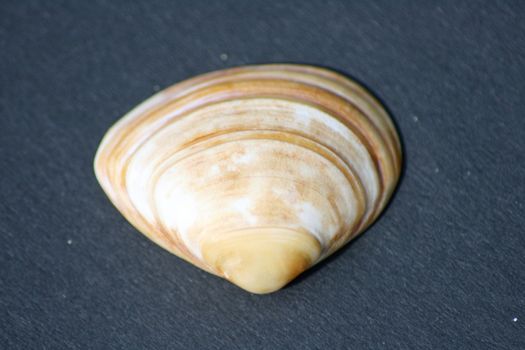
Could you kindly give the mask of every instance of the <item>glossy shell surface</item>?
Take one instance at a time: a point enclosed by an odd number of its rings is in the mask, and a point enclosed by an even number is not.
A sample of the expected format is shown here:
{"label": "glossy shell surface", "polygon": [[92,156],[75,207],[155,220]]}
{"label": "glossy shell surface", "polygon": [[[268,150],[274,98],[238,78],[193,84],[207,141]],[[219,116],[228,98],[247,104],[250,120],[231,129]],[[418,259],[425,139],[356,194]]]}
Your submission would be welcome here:
{"label": "glossy shell surface", "polygon": [[139,231],[170,252],[209,272],[222,277],[253,293],[268,293],[279,289],[299,274],[329,255],[360,233],[375,220],[390,198],[400,175],[401,151],[398,136],[391,120],[382,105],[356,82],[327,69],[302,65],[259,65],[222,70],[195,77],[161,91],[128,113],[107,132],[98,150],[94,164],[96,175],[103,189],[116,207]]}

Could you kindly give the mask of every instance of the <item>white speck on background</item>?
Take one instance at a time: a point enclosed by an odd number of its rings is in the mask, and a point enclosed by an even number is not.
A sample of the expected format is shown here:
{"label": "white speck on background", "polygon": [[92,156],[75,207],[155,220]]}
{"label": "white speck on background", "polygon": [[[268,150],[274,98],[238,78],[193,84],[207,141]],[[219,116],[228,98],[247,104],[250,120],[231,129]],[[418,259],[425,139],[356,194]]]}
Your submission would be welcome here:
{"label": "white speck on background", "polygon": [[67,242],[68,245],[71,245],[72,243],[72,239],[68,239]]}
{"label": "white speck on background", "polygon": [[417,123],[419,119],[418,118],[417,116],[414,116],[412,117],[413,121]]}
{"label": "white speck on background", "polygon": [[513,319],[513,322],[517,322],[518,320],[517,316],[516,318],[515,316]]}
{"label": "white speck on background", "polygon": [[221,53],[223,54],[219,54],[221,55],[219,56],[222,61],[224,61],[228,60],[228,55],[225,53]]}

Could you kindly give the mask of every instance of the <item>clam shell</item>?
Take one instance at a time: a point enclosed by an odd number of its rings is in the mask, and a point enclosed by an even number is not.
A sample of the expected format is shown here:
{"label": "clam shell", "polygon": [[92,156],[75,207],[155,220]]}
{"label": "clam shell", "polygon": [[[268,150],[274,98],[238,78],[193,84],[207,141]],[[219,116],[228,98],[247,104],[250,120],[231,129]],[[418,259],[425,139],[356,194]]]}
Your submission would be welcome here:
{"label": "clam shell", "polygon": [[208,272],[220,276],[253,293],[268,293],[279,289],[302,272],[331,254],[364,230],[375,220],[389,199],[400,175],[401,150],[398,136],[391,120],[382,105],[357,83],[333,71],[311,66],[289,64],[249,66],[218,71],[198,76],[167,88],[145,101],[119,120],[105,135],[99,147],[94,164],[97,179],[114,205],[138,230],[165,249]]}

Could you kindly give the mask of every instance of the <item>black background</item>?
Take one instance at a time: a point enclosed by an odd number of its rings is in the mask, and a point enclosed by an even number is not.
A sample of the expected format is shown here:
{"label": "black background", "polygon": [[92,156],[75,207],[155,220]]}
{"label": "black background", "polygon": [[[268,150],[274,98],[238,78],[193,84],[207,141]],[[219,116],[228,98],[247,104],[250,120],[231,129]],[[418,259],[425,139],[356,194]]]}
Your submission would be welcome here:
{"label": "black background", "polygon": [[[318,1],[277,2],[265,1],[12,1],[0,4],[0,348],[47,349],[285,348],[420,349],[525,349],[525,156],[525,11],[524,2]],[[404,143],[405,166],[403,177],[393,200],[380,220],[362,237],[282,291],[266,296],[255,296],[191,266],[153,244],[131,227],[108,201],[92,174],[92,161],[100,139],[114,121],[157,90],[194,75],[230,66],[272,62],[314,63],[343,71],[365,83],[390,109]]]}

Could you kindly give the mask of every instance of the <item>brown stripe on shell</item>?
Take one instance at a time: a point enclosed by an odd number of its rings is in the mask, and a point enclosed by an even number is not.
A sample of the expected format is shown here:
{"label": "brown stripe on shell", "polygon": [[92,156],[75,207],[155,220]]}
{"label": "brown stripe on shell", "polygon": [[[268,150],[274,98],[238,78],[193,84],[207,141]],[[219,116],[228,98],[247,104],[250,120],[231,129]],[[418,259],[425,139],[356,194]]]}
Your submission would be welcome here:
{"label": "brown stripe on shell", "polygon": [[[354,108],[337,96],[334,96],[324,90],[311,86],[278,80],[267,80],[249,81],[242,80],[238,82],[231,82],[210,87],[213,93],[217,94],[213,100],[216,103],[228,100],[236,99],[236,97],[231,97],[232,90],[244,98],[268,97],[269,98],[287,98],[293,101],[305,103],[322,110],[333,116],[346,126],[358,137],[368,150],[369,154],[374,158],[378,168],[378,172],[383,180],[391,174],[385,174],[383,162],[378,159],[378,155],[374,152],[375,148],[367,135],[371,135],[376,138],[375,143],[381,143],[382,141],[377,133],[364,131],[362,127],[374,128],[374,125],[363,126],[368,120],[364,118],[355,117],[357,115],[365,116],[359,110]],[[351,108],[354,109],[346,112],[354,114],[355,119],[348,118],[346,114],[337,110],[337,107],[342,108]],[[206,89],[195,92],[200,95],[208,97],[210,93]],[[173,104],[186,104],[185,99],[174,101]],[[155,133],[155,130],[137,146],[138,147]],[[167,125],[171,121],[167,120],[157,130]],[[252,93],[243,90],[248,87],[254,90]],[[277,87],[288,83],[288,86],[281,86],[279,95]],[[198,109],[208,104],[207,103],[198,104]],[[332,102],[336,108],[331,108],[327,106]],[[359,118],[362,122],[361,125],[356,125],[355,121],[359,121]],[[169,110],[176,110],[176,106],[172,106]],[[302,96],[301,92],[306,92],[307,96]],[[224,94],[224,98],[220,98],[219,93]],[[188,110],[181,114],[189,113],[193,110]],[[261,86],[267,89],[260,92]],[[188,95],[187,98],[194,97],[193,95]],[[174,120],[180,116],[173,116]],[[168,108],[170,104],[162,107]],[[300,90],[294,95],[295,90]],[[259,89],[253,89],[254,85]],[[332,98],[335,101],[327,101]],[[316,99],[317,96],[323,100]]]}
{"label": "brown stripe on shell", "polygon": [[[362,142],[368,150],[378,167],[378,173],[382,174],[381,168],[382,166],[381,162],[377,160],[375,152],[373,152],[373,148],[363,132],[356,131],[352,124],[350,129]],[[336,117],[340,114],[332,110],[320,106],[313,101],[305,99],[290,94],[286,97],[290,100],[307,104],[315,108],[323,110],[328,114]],[[125,158],[129,160],[122,162],[124,163],[121,174],[125,174],[129,161],[138,148],[154,135],[157,131],[152,131],[144,138],[141,143],[135,145],[135,150]],[[189,109],[178,115],[173,116],[172,119],[166,121],[155,130],[159,130],[172,122],[176,122],[178,118],[194,111],[194,110],[210,104],[210,103],[197,104],[196,109]],[[272,94],[274,95],[265,95],[257,91],[252,94],[244,93],[241,98],[258,98],[262,97],[275,98],[282,98],[282,95]],[[229,96],[229,90],[220,90],[217,86],[213,86],[213,90],[219,91],[223,93],[226,98],[220,99],[216,94],[213,103],[217,103],[229,100],[236,99]],[[258,81],[259,87],[264,84],[267,88],[271,88],[276,82],[266,80],[262,82]],[[338,117],[338,120],[348,127],[352,121],[344,117]],[[233,85],[233,83],[228,83],[226,87],[236,89],[237,92],[241,91],[240,87]],[[125,189],[125,176],[120,177],[120,187]],[[199,90],[201,95],[208,97],[207,91]],[[170,108],[165,105],[161,109],[177,110],[174,107]],[[254,82],[248,81],[243,81],[245,87]],[[159,111],[157,115],[164,116],[167,114]],[[180,104],[186,102],[178,100],[174,102]],[[379,192],[382,193],[382,184],[381,182]],[[295,88],[302,87],[294,83]],[[313,91],[320,94],[322,90]],[[189,94],[188,98],[194,96]],[[337,101],[343,104],[343,101]],[[371,215],[371,221],[374,215]],[[119,157],[118,153],[115,157]],[[150,115],[150,118],[155,117]],[[128,201],[131,206],[131,201]],[[374,207],[374,212],[377,210]],[[314,87],[312,89],[318,89]],[[281,83],[281,81],[276,81]],[[379,205],[378,203],[375,207]]]}

